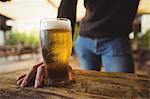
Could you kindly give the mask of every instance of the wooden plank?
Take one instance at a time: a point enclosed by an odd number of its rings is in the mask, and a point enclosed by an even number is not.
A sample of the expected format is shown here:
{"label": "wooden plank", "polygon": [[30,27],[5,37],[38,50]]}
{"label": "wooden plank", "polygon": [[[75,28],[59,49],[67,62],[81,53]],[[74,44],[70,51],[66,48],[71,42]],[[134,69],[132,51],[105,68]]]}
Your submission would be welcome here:
{"label": "wooden plank", "polygon": [[114,73],[108,72],[98,72],[90,70],[82,71],[84,70],[75,70],[75,73],[78,75],[84,75],[88,76],[88,75],[92,76],[105,77],[111,77],[118,78],[131,79],[135,79],[146,80],[150,80],[150,76],[146,75],[142,75],[130,73],[126,73],[112,72]]}
{"label": "wooden plank", "polygon": [[16,80],[17,76],[21,74],[24,74],[29,70],[25,69],[23,70],[19,70],[7,73],[4,73],[0,74],[0,83],[11,84],[16,84]]}
{"label": "wooden plank", "polygon": [[97,82],[87,81],[81,81],[79,82],[78,82],[70,87],[71,86],[66,86],[68,87],[65,89],[70,89],[71,91],[71,89],[76,91],[79,92],[87,93],[91,94],[95,94],[99,95],[112,97],[114,98],[118,98],[125,97],[129,99],[133,97],[134,91],[133,93],[133,88],[131,87],[122,86],[114,84],[106,84]]}
{"label": "wooden plank", "polygon": [[[126,97],[130,98],[128,97],[144,98],[150,97],[150,90],[148,89],[150,89],[149,85],[150,87],[150,83],[149,81],[145,81],[141,82],[140,80],[140,83],[134,80],[130,80],[128,83],[128,80],[118,80],[111,78],[104,79],[102,78],[97,78],[96,76],[94,80],[94,77],[82,77],[82,79],[80,77],[82,76],[78,76],[77,81],[80,80],[80,81],[81,82],[77,82],[78,84],[81,83],[81,85],[79,86],[85,85],[83,86],[88,86],[87,88],[85,87],[84,88],[82,87],[77,90],[83,91],[81,90],[85,88],[86,92],[90,93],[94,93],[94,92],[98,94],[106,95],[107,92],[107,96],[110,95],[114,97],[118,97],[120,94],[120,97]],[[90,82],[94,83],[90,85]],[[85,81],[83,83],[81,80]],[[131,83],[133,84],[130,84]],[[96,91],[93,91],[94,90]]]}
{"label": "wooden plank", "polygon": [[[100,73],[92,71],[76,71],[76,74],[79,75],[81,75],[76,78],[79,79],[86,80],[87,79],[91,81],[96,82],[107,84],[111,84],[113,90],[114,89],[113,93],[114,92],[118,89],[115,90],[113,87],[114,84],[117,85],[116,88],[118,85],[122,86],[131,87],[132,91],[133,91],[133,95],[132,96],[137,98],[137,99],[141,98],[145,98],[150,97],[150,80],[148,76],[142,75],[138,76],[133,74],[121,73]],[[129,92],[131,91],[130,89]],[[81,77],[83,78],[80,78]]]}
{"label": "wooden plank", "polygon": [[88,75],[82,74],[84,75],[79,75],[77,74],[78,77],[76,77],[76,80],[81,80],[79,79],[86,80],[87,79],[94,82],[98,82],[108,84],[116,84],[124,86],[132,87],[136,88],[137,87],[142,89],[146,88],[146,89],[150,88],[150,80],[146,80],[134,79],[127,79],[115,77],[111,76],[113,77],[107,76],[109,77],[105,76],[98,76]]}
{"label": "wooden plank", "polygon": [[49,87],[39,88],[35,89],[31,87],[26,87],[22,88],[18,86],[12,85],[8,85],[4,84],[3,86],[0,86],[0,97],[6,99],[4,98],[11,99],[92,99],[90,98],[99,99],[113,99],[110,97],[97,95],[85,93],[72,91],[54,87]]}
{"label": "wooden plank", "polygon": [[[60,98],[64,98],[87,99],[94,99],[109,99],[116,98],[135,99],[146,99],[150,98],[150,94],[149,96],[150,90],[150,79],[146,76],[137,76],[132,74],[120,73],[119,72],[117,76],[117,73],[103,73],[92,71],[83,71],[77,70],[75,71],[76,77],[76,82],[77,83],[62,87],[47,87],[35,89],[31,87],[21,88],[17,86],[16,85],[15,79],[17,75],[25,73],[26,70],[22,70],[24,71],[18,71],[1,75],[0,78],[0,96],[3,97],[7,96],[7,94],[9,94],[8,97],[11,97],[13,95],[9,93],[18,94],[20,94],[17,96],[20,98],[15,98],[16,99],[20,99],[21,96],[26,97],[30,97],[30,93],[34,93],[33,94],[37,93],[41,96],[38,97],[43,97],[46,99],[48,99],[48,97],[59,99]],[[39,99],[36,96],[32,95],[32,99],[33,98]],[[18,88],[22,94],[18,93]],[[28,93],[25,92],[30,92]],[[22,98],[25,99],[27,98]]]}

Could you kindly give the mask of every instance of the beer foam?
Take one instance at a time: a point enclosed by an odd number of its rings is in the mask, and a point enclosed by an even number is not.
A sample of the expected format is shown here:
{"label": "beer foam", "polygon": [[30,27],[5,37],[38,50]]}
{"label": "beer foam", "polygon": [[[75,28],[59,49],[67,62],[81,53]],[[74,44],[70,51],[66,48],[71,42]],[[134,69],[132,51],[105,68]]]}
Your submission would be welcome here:
{"label": "beer foam", "polygon": [[71,24],[70,20],[64,19],[66,20],[60,19],[44,19],[43,21],[42,19],[40,26],[41,24],[40,30],[44,30],[53,29],[58,29],[71,30]]}

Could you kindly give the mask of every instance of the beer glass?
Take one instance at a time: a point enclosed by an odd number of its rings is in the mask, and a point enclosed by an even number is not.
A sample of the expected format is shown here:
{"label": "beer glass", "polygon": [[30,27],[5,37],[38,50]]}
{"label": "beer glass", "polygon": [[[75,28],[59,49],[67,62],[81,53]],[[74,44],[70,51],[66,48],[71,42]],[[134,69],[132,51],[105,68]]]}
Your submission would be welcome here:
{"label": "beer glass", "polygon": [[45,68],[45,83],[46,85],[57,86],[67,83],[68,83],[69,79],[68,71],[67,67],[69,63],[69,59],[71,54],[72,46],[72,39],[71,28],[71,24],[70,20],[63,18],[58,18],[54,19],[45,19],[41,20],[40,27],[40,37],[42,52]]}

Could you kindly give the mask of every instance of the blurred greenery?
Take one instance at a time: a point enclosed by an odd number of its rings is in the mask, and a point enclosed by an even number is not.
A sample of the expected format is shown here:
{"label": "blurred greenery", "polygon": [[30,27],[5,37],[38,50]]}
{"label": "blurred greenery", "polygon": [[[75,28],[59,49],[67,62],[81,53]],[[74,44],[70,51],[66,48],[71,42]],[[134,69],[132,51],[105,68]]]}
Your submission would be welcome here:
{"label": "blurred greenery", "polygon": [[[38,45],[39,45],[39,36],[36,30],[32,30],[28,33],[22,32],[20,32],[16,30],[15,31],[11,31],[9,37],[10,38],[6,41],[6,45],[9,46],[14,46],[20,43],[20,42],[24,42],[26,46],[29,46],[34,47]],[[78,35],[78,32],[79,24],[76,24],[75,27],[75,32],[73,36],[73,43],[75,41]]]}
{"label": "blurred greenery", "polygon": [[150,49],[150,27],[143,36],[139,38],[139,44],[140,48],[149,49]]}
{"label": "blurred greenery", "polygon": [[34,47],[38,45],[39,43],[39,38],[38,33],[34,30],[30,31],[29,33],[14,31],[10,32],[9,38],[6,42],[7,47],[8,46],[12,46],[16,45],[21,42],[24,42],[26,46]]}

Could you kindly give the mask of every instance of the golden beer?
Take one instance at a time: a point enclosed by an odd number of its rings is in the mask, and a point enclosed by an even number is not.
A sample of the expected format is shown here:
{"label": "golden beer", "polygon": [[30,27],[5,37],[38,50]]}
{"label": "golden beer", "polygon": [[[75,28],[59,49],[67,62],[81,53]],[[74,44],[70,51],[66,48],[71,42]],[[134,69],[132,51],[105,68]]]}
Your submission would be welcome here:
{"label": "golden beer", "polygon": [[65,83],[69,81],[68,69],[69,59],[71,54],[72,44],[72,39],[71,30],[70,21],[66,19],[51,19],[49,20],[44,20],[42,24],[40,32],[40,36],[42,51],[45,67],[45,75],[46,73],[45,80],[45,84],[48,85],[57,86]]}

